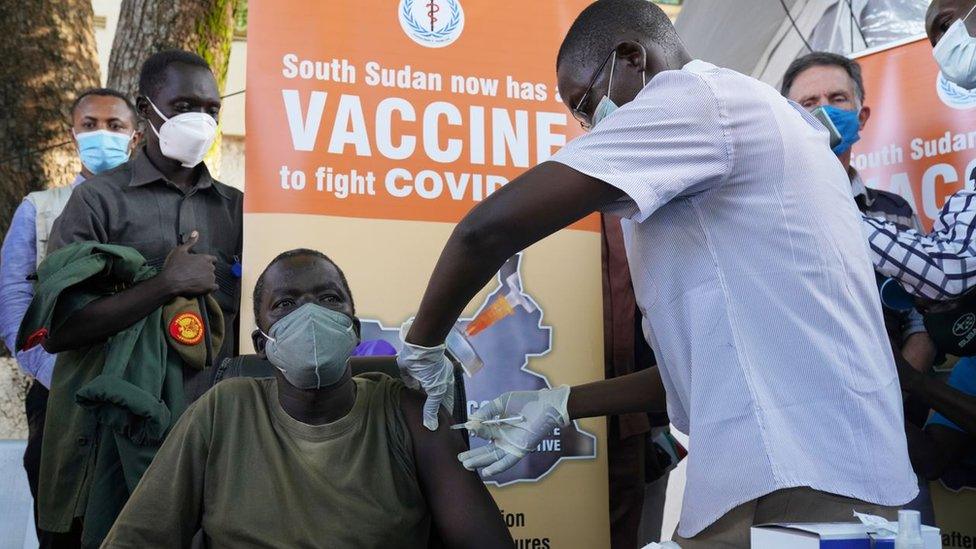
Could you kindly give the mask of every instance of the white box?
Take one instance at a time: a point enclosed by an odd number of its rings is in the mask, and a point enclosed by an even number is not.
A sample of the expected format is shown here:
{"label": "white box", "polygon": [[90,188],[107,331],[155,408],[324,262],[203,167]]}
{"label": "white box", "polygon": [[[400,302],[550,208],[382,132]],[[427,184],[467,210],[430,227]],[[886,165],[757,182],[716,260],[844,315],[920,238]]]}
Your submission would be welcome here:
{"label": "white box", "polygon": [[[751,549],[894,549],[895,536],[882,536],[869,533],[868,527],[860,523],[782,523],[759,525],[751,528]],[[929,526],[922,525],[922,535],[926,549],[942,549],[940,529]]]}
{"label": "white box", "polygon": [[871,539],[862,523],[785,523],[755,526],[751,528],[751,549],[871,549]]}
{"label": "white box", "polygon": [[[926,549],[942,549],[942,541],[940,529],[922,524],[922,536]],[[894,549],[896,535],[886,536],[872,535],[873,542],[872,549]]]}

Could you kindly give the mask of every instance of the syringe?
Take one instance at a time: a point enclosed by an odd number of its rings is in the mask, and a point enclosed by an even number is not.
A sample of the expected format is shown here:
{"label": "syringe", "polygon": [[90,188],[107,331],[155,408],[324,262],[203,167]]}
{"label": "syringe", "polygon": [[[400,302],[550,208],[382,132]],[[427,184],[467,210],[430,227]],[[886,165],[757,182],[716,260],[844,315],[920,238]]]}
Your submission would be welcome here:
{"label": "syringe", "polygon": [[452,425],[451,429],[455,430],[464,429],[474,430],[479,426],[503,424],[514,424],[524,422],[525,420],[524,416],[521,415],[511,416],[512,417],[492,419],[482,421],[476,420],[470,420],[464,423]]}

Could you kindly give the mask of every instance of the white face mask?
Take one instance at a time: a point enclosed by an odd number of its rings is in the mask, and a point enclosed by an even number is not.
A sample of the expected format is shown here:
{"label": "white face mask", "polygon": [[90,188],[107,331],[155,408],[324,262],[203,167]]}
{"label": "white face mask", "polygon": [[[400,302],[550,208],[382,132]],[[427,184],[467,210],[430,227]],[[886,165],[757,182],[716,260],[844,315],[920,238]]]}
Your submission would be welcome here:
{"label": "white face mask", "polygon": [[203,159],[216,138],[217,126],[216,120],[208,114],[199,112],[187,112],[168,118],[147,98],[154,111],[165,121],[157,131],[150,121],[150,126],[159,139],[160,149],[164,156],[180,162],[182,166],[190,168],[197,166]]}
{"label": "white face mask", "polygon": [[976,5],[966,16],[954,22],[933,49],[933,54],[944,76],[950,81],[959,86],[968,90],[976,89],[976,38],[970,36],[964,22],[976,9]]}

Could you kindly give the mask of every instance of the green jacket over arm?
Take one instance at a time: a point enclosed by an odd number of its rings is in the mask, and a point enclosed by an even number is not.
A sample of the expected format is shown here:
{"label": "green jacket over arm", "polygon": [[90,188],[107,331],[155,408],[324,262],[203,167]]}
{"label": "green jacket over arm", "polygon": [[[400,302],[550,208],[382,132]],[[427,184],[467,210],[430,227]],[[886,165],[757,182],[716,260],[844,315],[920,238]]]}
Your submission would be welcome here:
{"label": "green jacket over arm", "polygon": [[[86,547],[99,545],[157,452],[165,436],[186,407],[183,380],[184,359],[167,340],[163,307],[100,344],[58,354],[49,400],[41,460],[41,484],[38,496],[38,526],[46,531],[67,532],[76,517],[84,518],[83,542]],[[40,344],[46,335],[90,302],[155,276],[157,272],[133,248],[80,241],[55,251],[39,267],[35,295],[18,334],[18,349]],[[210,321],[223,322],[215,303],[207,308],[218,313]]]}

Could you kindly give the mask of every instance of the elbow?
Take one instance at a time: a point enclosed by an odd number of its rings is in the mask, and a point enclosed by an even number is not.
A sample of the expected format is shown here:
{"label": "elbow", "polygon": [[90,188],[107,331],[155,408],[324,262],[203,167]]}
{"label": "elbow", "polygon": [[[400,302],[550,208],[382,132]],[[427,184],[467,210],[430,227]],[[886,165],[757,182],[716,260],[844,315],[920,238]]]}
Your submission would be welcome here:
{"label": "elbow", "polygon": [[480,258],[484,260],[491,260],[499,258],[503,261],[515,253],[508,250],[507,240],[504,235],[503,229],[487,215],[477,214],[477,208],[456,226],[453,239],[465,257]]}

